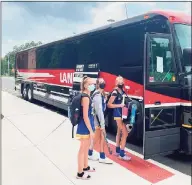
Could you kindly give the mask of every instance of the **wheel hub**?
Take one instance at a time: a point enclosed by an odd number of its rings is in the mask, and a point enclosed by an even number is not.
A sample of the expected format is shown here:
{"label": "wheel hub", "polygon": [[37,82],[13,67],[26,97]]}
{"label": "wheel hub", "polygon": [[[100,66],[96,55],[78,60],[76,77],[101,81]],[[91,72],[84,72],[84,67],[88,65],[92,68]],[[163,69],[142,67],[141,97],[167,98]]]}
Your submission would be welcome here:
{"label": "wheel hub", "polygon": [[29,89],[28,92],[28,97],[30,101],[32,96],[31,93],[31,89]]}
{"label": "wheel hub", "polygon": [[23,95],[26,96],[26,88],[24,88],[23,91]]}

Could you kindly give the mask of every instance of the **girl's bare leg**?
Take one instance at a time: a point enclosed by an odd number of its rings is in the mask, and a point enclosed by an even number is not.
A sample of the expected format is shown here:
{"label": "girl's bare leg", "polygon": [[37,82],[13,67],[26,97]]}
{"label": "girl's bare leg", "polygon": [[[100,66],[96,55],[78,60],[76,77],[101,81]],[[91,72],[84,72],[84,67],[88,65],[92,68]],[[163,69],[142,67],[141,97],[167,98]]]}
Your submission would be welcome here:
{"label": "girl's bare leg", "polygon": [[88,163],[88,153],[90,145],[90,139],[86,139],[85,143],[85,147],[84,162],[84,168],[83,169],[84,171],[93,172],[95,171],[95,169],[89,166]]}
{"label": "girl's bare leg", "polygon": [[100,142],[100,129],[96,129],[95,134],[95,136],[94,141],[90,141],[90,143],[88,151],[88,158],[91,160],[95,161],[99,159],[98,156],[94,155],[93,156],[93,151],[94,147],[97,142]]}
{"label": "girl's bare leg", "polygon": [[78,154],[78,172],[80,175],[83,171],[84,165],[84,155],[85,151],[84,153],[85,149],[85,144],[84,139],[81,139],[80,142],[80,146]]}
{"label": "girl's bare leg", "polygon": [[126,142],[128,134],[126,127],[126,125],[121,121],[123,120],[118,120],[117,123],[118,127],[121,128],[122,134],[121,138],[120,151],[120,157],[122,160],[126,160],[127,161],[131,159],[131,158],[125,155],[125,151],[124,151],[126,144]]}
{"label": "girl's bare leg", "polygon": [[116,154],[119,155],[120,153],[121,138],[121,133],[122,127],[121,120],[116,120],[117,124],[117,128],[116,141]]}

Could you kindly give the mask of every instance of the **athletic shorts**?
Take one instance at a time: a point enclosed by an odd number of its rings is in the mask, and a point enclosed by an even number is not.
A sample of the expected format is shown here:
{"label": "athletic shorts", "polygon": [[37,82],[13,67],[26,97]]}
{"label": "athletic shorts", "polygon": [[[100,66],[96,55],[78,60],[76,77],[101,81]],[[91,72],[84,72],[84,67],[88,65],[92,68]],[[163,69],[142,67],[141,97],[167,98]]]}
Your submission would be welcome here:
{"label": "athletic shorts", "polygon": [[94,120],[95,129],[105,128],[105,123],[99,123],[96,117],[95,115]]}
{"label": "athletic shorts", "polygon": [[[90,133],[83,119],[82,118],[78,124],[77,128],[76,137],[78,139],[84,139],[89,138],[90,134]],[[90,122],[93,132],[95,132],[95,127],[93,117],[90,118],[89,116],[90,120]]]}
{"label": "athletic shorts", "polygon": [[113,113],[114,120],[122,120],[122,108],[114,108]]}

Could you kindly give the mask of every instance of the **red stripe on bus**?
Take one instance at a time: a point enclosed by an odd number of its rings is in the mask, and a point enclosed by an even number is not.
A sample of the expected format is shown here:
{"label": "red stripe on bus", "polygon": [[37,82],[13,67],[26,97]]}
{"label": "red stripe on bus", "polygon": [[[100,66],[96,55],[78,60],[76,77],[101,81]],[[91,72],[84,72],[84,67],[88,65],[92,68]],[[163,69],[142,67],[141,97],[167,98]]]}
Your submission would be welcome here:
{"label": "red stripe on bus", "polygon": [[[176,103],[181,102],[186,103],[190,103],[190,101],[183,100],[179,98],[176,98],[168,96],[153,92],[146,90],[145,93],[145,99],[144,97],[145,104],[154,104],[157,100],[157,99],[161,101],[162,105],[164,103]],[[124,81],[125,85],[130,86],[130,90],[128,90],[128,94],[132,95],[137,96],[143,97],[143,85],[137,83],[126,79],[124,79]],[[100,72],[100,77],[104,78],[106,82],[106,89],[104,90],[111,91],[114,87],[115,83],[115,79],[118,77],[115,75],[104,72]]]}
{"label": "red stripe on bus", "polygon": [[[55,70],[49,69],[40,69],[42,70],[36,69],[20,69],[17,71],[27,73],[36,73],[37,75],[40,73],[47,73],[51,75],[53,75],[53,77],[34,77],[36,76],[28,77],[27,79],[35,81],[44,83],[48,83],[57,85],[61,85],[72,87],[72,83],[73,79],[71,76],[72,73],[74,73],[74,70],[68,69],[53,69]],[[180,102],[185,103],[191,103],[190,101],[179,99],[181,98],[176,98],[164,95],[146,90],[145,95],[145,99],[144,97],[145,104],[153,104],[155,103],[157,99],[161,101],[162,105],[164,103],[176,103]],[[139,97],[143,97],[143,85],[137,83],[129,80],[128,79],[124,79],[124,81],[125,85],[130,86],[130,91],[129,89],[127,93],[130,95]],[[99,75],[101,77],[106,81],[106,86],[105,90],[109,92],[114,88],[115,84],[115,80],[117,76],[106,72],[100,72]]]}

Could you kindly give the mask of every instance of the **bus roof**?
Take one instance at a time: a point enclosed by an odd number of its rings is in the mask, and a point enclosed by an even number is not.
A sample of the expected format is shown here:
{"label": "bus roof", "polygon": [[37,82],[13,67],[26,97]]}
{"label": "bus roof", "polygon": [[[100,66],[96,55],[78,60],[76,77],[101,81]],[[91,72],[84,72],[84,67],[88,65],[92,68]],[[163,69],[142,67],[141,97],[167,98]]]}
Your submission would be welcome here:
{"label": "bus roof", "polygon": [[79,37],[82,37],[88,34],[105,31],[105,30],[113,28],[118,27],[136,22],[138,22],[146,19],[145,16],[148,16],[148,18],[153,17],[157,15],[161,15],[165,17],[172,23],[176,23],[191,24],[191,16],[188,15],[184,13],[178,11],[164,10],[153,10],[141,15],[136,16],[123,20],[113,23],[91,30],[66,38],[48,43],[38,46],[31,48],[18,52],[19,53],[33,49],[38,48],[44,47],[48,45],[52,45],[52,44],[61,42],[65,40],[71,40],[75,39]]}
{"label": "bus roof", "polygon": [[150,11],[147,13],[152,13],[162,15],[168,18],[170,22],[174,23],[178,23],[191,24],[191,16],[184,13],[180,11],[166,10],[152,10],[154,11]]}

